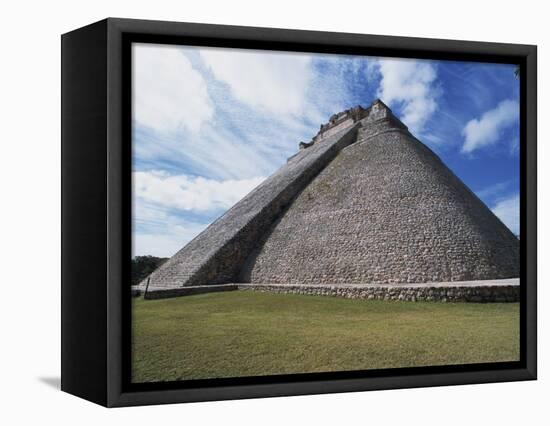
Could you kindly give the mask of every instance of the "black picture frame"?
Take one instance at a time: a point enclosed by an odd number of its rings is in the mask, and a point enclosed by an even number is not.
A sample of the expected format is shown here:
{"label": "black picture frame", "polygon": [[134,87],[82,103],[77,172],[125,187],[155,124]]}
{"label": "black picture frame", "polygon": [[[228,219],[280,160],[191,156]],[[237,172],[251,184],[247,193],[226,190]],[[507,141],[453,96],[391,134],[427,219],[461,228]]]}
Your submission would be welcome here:
{"label": "black picture frame", "polygon": [[[199,401],[450,385],[536,379],[536,335],[537,251],[536,219],[537,48],[531,45],[508,44],[245,27],[110,18],[62,35],[62,369],[61,386],[64,391],[108,407]],[[131,232],[130,151],[131,147],[130,56],[130,43],[135,41],[202,46],[232,47],[274,50],[352,54],[409,58],[458,60],[518,64],[520,72],[520,221],[521,245],[520,358],[518,362],[346,372],[134,384],[129,383],[130,356],[130,291],[129,280]]]}

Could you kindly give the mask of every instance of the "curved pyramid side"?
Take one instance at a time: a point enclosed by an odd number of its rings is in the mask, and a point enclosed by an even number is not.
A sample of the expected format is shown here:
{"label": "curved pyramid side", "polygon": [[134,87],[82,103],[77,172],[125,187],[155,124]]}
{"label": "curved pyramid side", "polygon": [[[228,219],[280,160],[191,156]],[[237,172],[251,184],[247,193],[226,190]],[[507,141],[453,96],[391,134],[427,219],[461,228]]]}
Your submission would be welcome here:
{"label": "curved pyramid side", "polygon": [[443,163],[436,155],[393,119],[367,124],[359,133],[359,141],[342,150],[330,164],[304,189],[272,227],[256,250],[248,259],[240,276],[242,282],[265,283],[387,283],[436,282],[506,278],[519,276],[519,242],[511,232]]}

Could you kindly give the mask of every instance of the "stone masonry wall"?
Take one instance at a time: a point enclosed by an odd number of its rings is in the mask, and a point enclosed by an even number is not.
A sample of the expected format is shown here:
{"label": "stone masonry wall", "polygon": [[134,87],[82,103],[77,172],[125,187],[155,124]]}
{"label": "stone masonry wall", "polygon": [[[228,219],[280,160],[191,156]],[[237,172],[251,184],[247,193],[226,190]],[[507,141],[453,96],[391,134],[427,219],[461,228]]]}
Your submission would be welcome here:
{"label": "stone masonry wall", "polygon": [[520,285],[480,286],[433,286],[381,285],[365,286],[331,285],[251,284],[239,284],[239,290],[249,290],[285,294],[292,294],[339,297],[352,299],[408,301],[459,302],[470,302],[485,303],[494,302],[499,303],[518,302],[520,298]]}
{"label": "stone masonry wall", "polygon": [[380,120],[365,119],[357,142],[343,149],[329,165],[302,191],[266,234],[247,261],[240,275],[240,282],[297,284],[330,283],[416,283],[506,278],[519,276],[519,242],[503,223],[451,172],[432,151],[411,135],[401,123],[382,110],[378,110]]}
{"label": "stone masonry wall", "polygon": [[346,120],[333,126],[314,138],[313,141],[316,143],[330,137],[348,127],[354,124],[354,122],[352,118],[350,118]]}

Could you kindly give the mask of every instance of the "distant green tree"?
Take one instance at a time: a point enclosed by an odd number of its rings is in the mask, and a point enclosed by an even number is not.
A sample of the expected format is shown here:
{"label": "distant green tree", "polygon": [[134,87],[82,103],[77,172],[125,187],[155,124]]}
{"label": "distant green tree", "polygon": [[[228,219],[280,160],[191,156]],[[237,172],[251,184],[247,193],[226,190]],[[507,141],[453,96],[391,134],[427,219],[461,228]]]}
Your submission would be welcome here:
{"label": "distant green tree", "polygon": [[156,269],[169,259],[167,258],[161,258],[153,256],[147,255],[145,256],[137,256],[132,259],[131,272],[131,284],[136,285],[145,278],[149,275]]}
{"label": "distant green tree", "polygon": [[514,71],[514,75],[518,78],[519,78],[520,72],[520,67],[521,66],[517,65]]}

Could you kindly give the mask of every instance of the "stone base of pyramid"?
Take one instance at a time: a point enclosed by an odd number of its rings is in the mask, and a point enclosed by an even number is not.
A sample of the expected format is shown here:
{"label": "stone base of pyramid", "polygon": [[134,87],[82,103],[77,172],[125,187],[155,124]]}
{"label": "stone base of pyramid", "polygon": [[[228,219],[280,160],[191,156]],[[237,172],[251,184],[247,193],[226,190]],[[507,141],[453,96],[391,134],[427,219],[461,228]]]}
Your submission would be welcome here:
{"label": "stone base of pyramid", "polygon": [[419,301],[489,303],[518,302],[520,295],[519,277],[510,279],[465,281],[429,283],[385,284],[278,284],[238,283],[218,285],[192,286],[176,288],[156,288],[145,293],[145,298],[150,299],[166,298],[213,292],[240,290],[288,294],[315,295],[339,297],[354,299],[380,300]]}
{"label": "stone base of pyramid", "polygon": [[221,285],[186,286],[184,287],[154,287],[154,289],[146,289],[140,285],[132,289],[132,296],[136,297],[143,296],[147,299],[159,299],[177,297],[208,293],[226,291],[239,290],[239,285],[235,284],[223,284]]}

